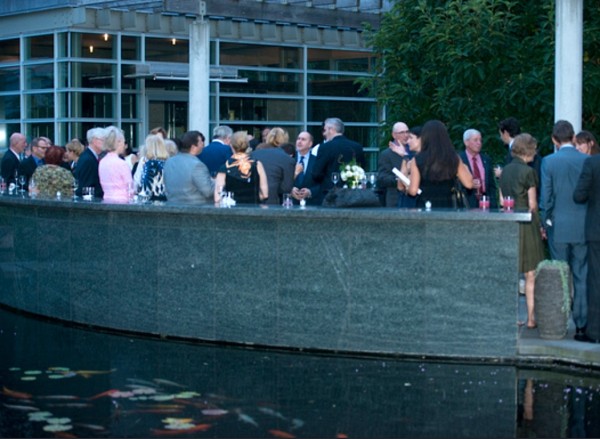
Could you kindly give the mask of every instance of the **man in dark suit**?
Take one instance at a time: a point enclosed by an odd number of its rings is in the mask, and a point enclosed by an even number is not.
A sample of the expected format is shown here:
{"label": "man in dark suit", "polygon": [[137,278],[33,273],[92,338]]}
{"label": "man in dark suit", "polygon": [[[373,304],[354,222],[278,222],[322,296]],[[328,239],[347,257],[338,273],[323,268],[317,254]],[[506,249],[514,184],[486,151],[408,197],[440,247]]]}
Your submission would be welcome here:
{"label": "man in dark suit", "polygon": [[311,152],[313,144],[313,136],[309,133],[303,130],[298,136],[296,142],[296,159],[298,174],[295,178],[294,182],[294,186],[291,193],[292,197],[297,201],[304,199],[307,204],[312,205],[320,205],[322,201],[320,194],[320,185],[313,180],[312,173],[317,156]]}
{"label": "man in dark suit", "polygon": [[26,182],[24,188],[27,192],[29,186],[29,182],[36,168],[44,164],[44,158],[47,150],[50,146],[47,138],[41,137],[37,137],[32,140],[31,145],[31,155],[20,162],[19,169],[19,175],[24,175],[26,178]]}
{"label": "man in dark suit", "polygon": [[15,176],[18,172],[19,164],[20,166],[21,156],[27,146],[26,137],[20,133],[13,133],[10,137],[8,150],[5,152],[0,165],[0,174],[8,186],[12,182],[16,185]]}
{"label": "man in dark suit", "polygon": [[332,173],[340,171],[340,166],[345,163],[349,163],[354,159],[358,165],[364,168],[365,160],[362,146],[356,142],[352,141],[344,136],[344,123],[338,118],[329,118],[324,121],[323,135],[326,141],[319,148],[315,165],[313,169],[312,176],[314,181],[320,184],[321,195],[324,196],[333,186],[331,179]]}
{"label": "man in dark suit", "polygon": [[578,203],[587,203],[587,210],[585,220],[585,234],[587,246],[587,260],[588,264],[587,287],[588,310],[587,323],[583,336],[578,337],[578,341],[588,341],[600,343],[600,155],[595,155],[586,159],[580,176],[573,194],[574,201]]}
{"label": "man in dark suit", "polygon": [[398,198],[405,195],[397,190],[397,176],[392,172],[393,168],[401,169],[403,159],[409,160],[414,155],[409,150],[407,146],[408,140],[410,133],[408,126],[403,122],[397,122],[393,125],[392,132],[393,140],[389,142],[388,147],[380,153],[378,162],[377,187],[385,191],[385,198],[384,202],[386,207],[398,207]]}
{"label": "man in dark suit", "polygon": [[542,215],[542,221],[547,233],[550,252],[552,259],[565,261],[569,264],[573,277],[574,296],[572,314],[576,329],[576,338],[584,334],[588,315],[586,283],[588,267],[585,231],[585,220],[587,205],[574,203],[573,194],[587,156],[577,150],[574,146],[575,133],[571,122],[560,120],[555,123],[552,134],[552,141],[558,151],[545,157],[542,162],[542,169],[540,210]]}
{"label": "man in dark suit", "polygon": [[233,131],[229,126],[223,125],[214,128],[212,141],[205,147],[201,153],[197,156],[207,167],[211,176],[215,177],[218,171],[232,155],[232,150],[230,144]]}
{"label": "man in dark suit", "polygon": [[[518,120],[512,116],[501,121],[498,126],[500,137],[503,142],[507,147],[507,154],[505,160],[505,164],[511,163],[512,159],[511,151],[514,138],[521,133],[520,124]],[[541,177],[541,159],[538,153],[536,154],[533,160],[527,164],[535,170],[539,182]],[[497,178],[500,178],[501,170],[495,173]],[[538,199],[540,192],[538,188]]]}
{"label": "man in dark suit", "polygon": [[78,187],[76,195],[81,196],[83,187],[94,187],[95,192],[94,195],[97,198],[103,198],[103,193],[98,174],[98,167],[100,156],[104,147],[104,140],[106,136],[106,132],[104,128],[97,127],[87,131],[87,136],[88,146],[81,155],[75,168],[74,176],[78,181]]}
{"label": "man in dark suit", "polygon": [[487,154],[481,153],[482,145],[482,137],[480,132],[475,129],[467,129],[463,135],[463,141],[465,146],[465,150],[458,153],[462,161],[466,164],[474,179],[474,188],[466,191],[470,207],[478,207],[481,196],[488,195],[490,202],[490,208],[497,208],[497,187],[491,159]]}

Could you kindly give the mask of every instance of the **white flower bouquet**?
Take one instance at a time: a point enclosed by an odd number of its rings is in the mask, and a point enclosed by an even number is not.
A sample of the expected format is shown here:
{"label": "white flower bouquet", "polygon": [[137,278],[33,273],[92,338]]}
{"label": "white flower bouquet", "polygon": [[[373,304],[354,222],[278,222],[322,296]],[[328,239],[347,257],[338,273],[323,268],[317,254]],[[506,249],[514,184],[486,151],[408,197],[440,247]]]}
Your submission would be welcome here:
{"label": "white flower bouquet", "polygon": [[359,183],[364,180],[366,180],[366,174],[363,168],[357,165],[354,160],[347,164],[341,166],[340,171],[340,175],[341,179],[349,185],[349,187],[354,188],[358,187]]}

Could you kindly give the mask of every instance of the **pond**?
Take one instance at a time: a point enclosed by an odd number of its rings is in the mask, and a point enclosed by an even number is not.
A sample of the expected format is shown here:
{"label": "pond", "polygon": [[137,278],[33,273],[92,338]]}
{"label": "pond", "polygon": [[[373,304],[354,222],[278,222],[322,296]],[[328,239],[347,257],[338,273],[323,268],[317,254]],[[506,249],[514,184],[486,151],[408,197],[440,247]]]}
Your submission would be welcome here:
{"label": "pond", "polygon": [[105,333],[65,326],[0,309],[0,437],[107,437],[316,438],[441,437],[600,437],[600,372],[576,368],[551,370],[500,364],[443,363],[379,357],[362,358],[205,345]]}

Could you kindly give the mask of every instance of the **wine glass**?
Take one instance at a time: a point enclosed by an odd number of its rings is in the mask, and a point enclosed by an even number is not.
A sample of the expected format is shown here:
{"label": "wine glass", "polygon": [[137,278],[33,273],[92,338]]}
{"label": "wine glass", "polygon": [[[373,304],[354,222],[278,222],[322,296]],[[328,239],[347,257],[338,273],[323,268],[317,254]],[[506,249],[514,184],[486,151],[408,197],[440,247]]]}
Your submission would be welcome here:
{"label": "wine glass", "polygon": [[19,192],[24,194],[25,190],[24,188],[27,182],[27,179],[25,175],[19,175],[18,180],[18,184],[20,187]]}
{"label": "wine glass", "polygon": [[72,185],[73,193],[73,199],[76,200],[77,198],[76,191],[78,190],[79,184],[78,179],[73,179]]}
{"label": "wine glass", "polygon": [[372,189],[375,189],[376,187],[376,178],[377,176],[375,172],[371,172],[370,174],[369,172],[369,181]]}
{"label": "wine glass", "polygon": [[338,186],[337,185],[339,181],[340,176],[339,172],[333,172],[331,175],[332,183],[333,181],[334,186]]}

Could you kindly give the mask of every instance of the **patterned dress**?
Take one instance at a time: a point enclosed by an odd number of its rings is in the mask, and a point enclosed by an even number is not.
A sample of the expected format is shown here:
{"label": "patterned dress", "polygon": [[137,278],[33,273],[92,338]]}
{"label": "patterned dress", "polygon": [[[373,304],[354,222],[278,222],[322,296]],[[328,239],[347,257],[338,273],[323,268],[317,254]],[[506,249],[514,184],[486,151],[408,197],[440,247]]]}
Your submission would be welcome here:
{"label": "patterned dress", "polygon": [[153,201],[167,201],[164,182],[163,171],[165,160],[159,160],[153,159],[148,161],[144,165],[141,180],[141,184],[146,193],[151,194],[150,199]]}

